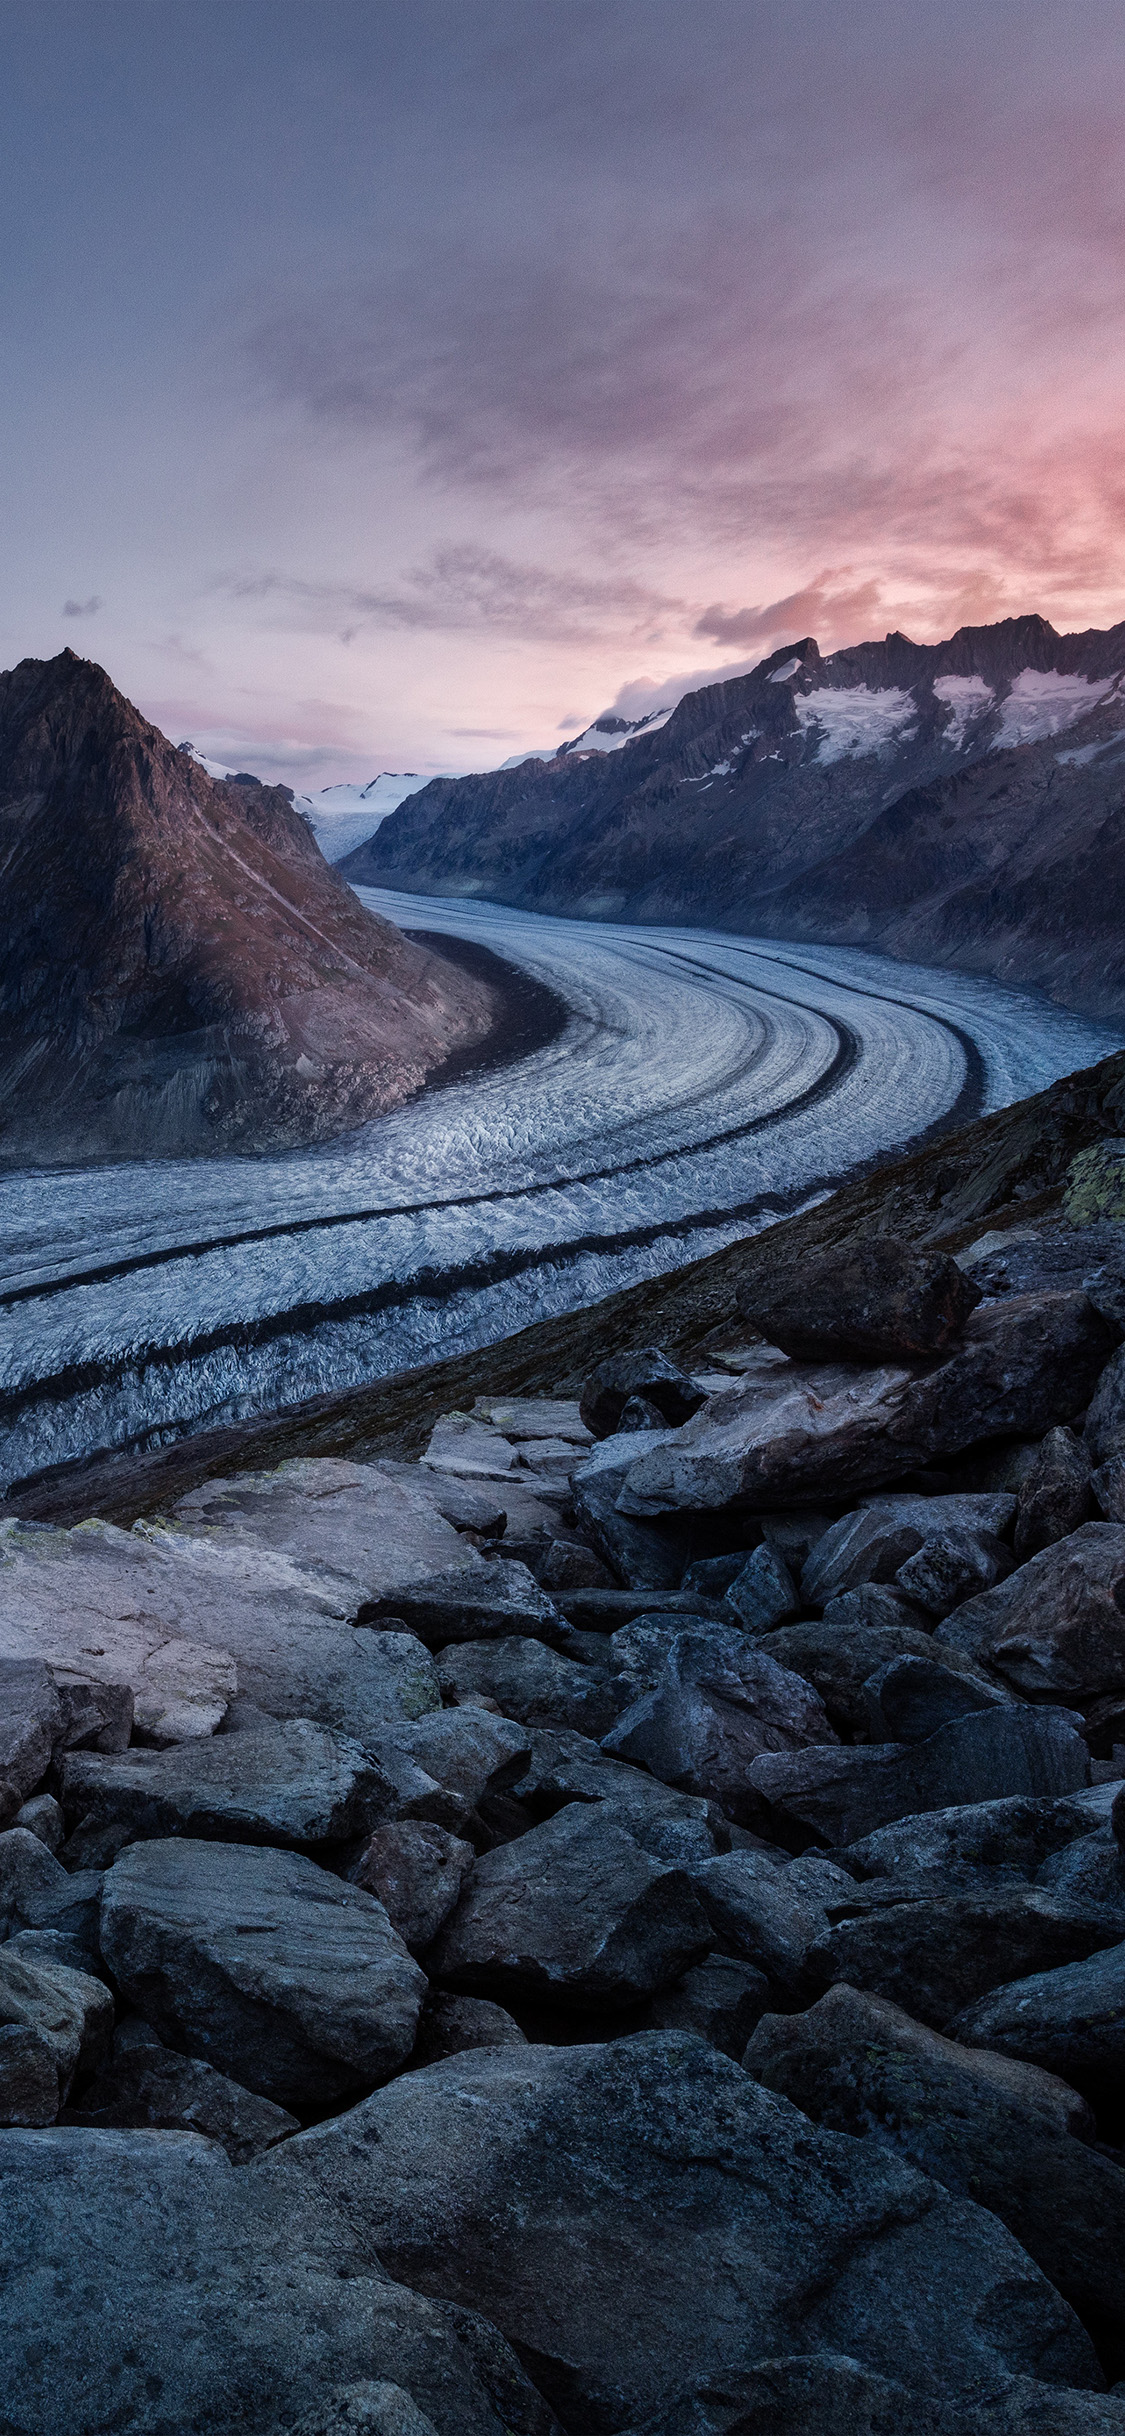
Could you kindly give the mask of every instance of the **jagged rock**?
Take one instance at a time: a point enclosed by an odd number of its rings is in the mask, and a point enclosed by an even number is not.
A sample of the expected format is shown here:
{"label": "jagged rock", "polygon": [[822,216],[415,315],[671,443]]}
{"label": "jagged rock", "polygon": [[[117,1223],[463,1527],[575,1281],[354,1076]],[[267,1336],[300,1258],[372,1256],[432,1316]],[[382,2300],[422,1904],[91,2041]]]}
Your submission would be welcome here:
{"label": "jagged rock", "polygon": [[1125,1941],[1065,1966],[1022,1976],[991,1991],[957,2015],[947,2025],[949,2035],[969,2047],[984,2047],[1033,2063],[1071,2083],[1096,2105],[1119,2105],[1125,2054]]}
{"label": "jagged rock", "polygon": [[1017,1565],[1066,1537],[1093,1516],[1094,1505],[1089,1454],[1071,1429],[1060,1427],[1048,1432],[1020,1484],[1014,1542]]}
{"label": "jagged rock", "polygon": [[1090,1488],[1098,1509],[1106,1519],[1116,1523],[1125,1522],[1125,1455],[1113,1455],[1090,1474]]}
{"label": "jagged rock", "polygon": [[393,1928],[411,1952],[421,1953],[430,1945],[456,1905],[465,1875],[475,1859],[473,1847],[439,1826],[424,1821],[402,1820],[377,1827],[349,1872],[350,1880],[374,1895],[383,1906]]}
{"label": "jagged rock", "polygon": [[966,2048],[922,2026],[896,2005],[841,1984],[797,2018],[774,2015],[759,2022],[744,2058],[744,2069],[826,2128],[861,2138],[878,2137],[948,2189],[991,2209],[1098,2335],[1112,2334],[1118,2359],[1125,2325],[1125,2175],[1118,2164],[1071,2135],[1091,2129],[1087,2110],[1066,2085],[1026,2064]]}
{"label": "jagged rock", "polygon": [[5,2261],[4,2408],[23,2436],[59,2436],[59,2430],[127,2428],[135,2436],[242,2436],[321,2407],[333,2389],[383,2377],[409,2392],[441,2436],[558,2436],[558,2431],[500,2336],[466,2310],[452,2310],[389,2281],[376,2261],[352,2278],[340,2276],[332,2253],[337,2231],[306,2205],[256,2179],[291,2143],[237,2170],[217,2143],[188,2135],[72,2128],[43,2132],[11,2131],[0,2140],[0,2240]]}
{"label": "jagged rock", "polygon": [[62,1704],[46,1665],[39,1659],[0,1658],[0,1776],[14,1788],[21,1803],[34,1792],[46,1772],[63,1727]]}
{"label": "jagged rock", "polygon": [[96,2070],[109,2043],[114,2019],[113,1996],[100,1980],[54,1961],[32,1960],[14,1950],[11,1942],[0,1948],[0,2022],[35,2030],[49,2048],[57,2070],[59,2094],[64,2097],[76,2072]]}
{"label": "jagged rock", "polygon": [[617,1418],[616,1426],[623,1434],[664,1429],[667,1425],[666,1417],[656,1404],[639,1395],[632,1395],[627,1400]]}
{"label": "jagged rock", "polygon": [[[867,1687],[871,1678],[900,1658],[914,1659],[923,1664],[936,1660],[957,1679],[988,1694],[993,1687],[982,1669],[959,1651],[936,1648],[928,1633],[900,1622],[852,1620],[842,1612],[853,1601],[869,1596],[862,1590],[834,1603],[821,1622],[803,1622],[783,1627],[770,1638],[770,1653],[779,1664],[809,1681],[816,1689],[837,1732],[851,1737],[869,1732],[870,1705]],[[898,1739],[880,1734],[877,1739]]]}
{"label": "jagged rock", "polygon": [[761,1808],[749,1789],[753,1762],[764,1752],[791,1752],[810,1743],[834,1743],[836,1739],[819,1697],[805,1681],[776,1664],[766,1652],[745,1642],[736,1632],[706,1629],[681,1633],[671,1645],[657,1685],[634,1701],[602,1743],[608,1753],[645,1768],[665,1782],[714,1801],[735,1821],[749,1825]]}
{"label": "jagged rock", "polygon": [[638,1397],[654,1407],[659,1417],[658,1425],[678,1427],[705,1402],[704,1394],[690,1377],[667,1359],[657,1348],[651,1347],[612,1357],[595,1371],[582,1393],[579,1409],[583,1425],[599,1441],[613,1435],[622,1425],[622,1417],[629,1402]]}
{"label": "jagged rock", "polygon": [[917,1552],[900,1566],[894,1578],[898,1588],[935,1623],[946,1616],[957,1606],[1008,1577],[1013,1569],[1013,1557],[1000,1540],[991,1533],[952,1529],[938,1537],[928,1538]]}
{"label": "jagged rock", "polygon": [[934,1631],[934,1619],[912,1604],[898,1588],[892,1585],[865,1584],[826,1603],[822,1619],[826,1627],[858,1627],[862,1629],[907,1628],[913,1635],[922,1632],[928,1635]]}
{"label": "jagged rock", "polygon": [[1012,1695],[974,1674],[959,1674],[941,1663],[941,1655],[928,1652],[924,1655],[900,1653],[873,1672],[862,1688],[866,1730],[873,1743],[920,1742],[960,1717],[983,1709],[1009,1705]]}
{"label": "jagged rock", "polygon": [[1065,1798],[1003,1797],[939,1809],[917,1816],[906,1816],[859,1839],[838,1855],[842,1865],[861,1878],[892,1878],[914,1883],[925,1880],[938,1892],[974,1883],[985,1873],[1005,1872],[1031,1881],[1050,1857],[1087,1838],[1094,1824],[1089,1795]]}
{"label": "jagged rock", "polygon": [[759,1852],[733,1852],[715,1859],[695,1871],[692,1879],[718,1940],[729,1951],[758,1967],[778,1989],[797,1997],[804,1988],[807,1955],[827,1929],[829,1903],[857,1901],[858,1889],[846,1872],[819,1856],[810,1854],[786,1863]]}
{"label": "jagged rock", "polygon": [[60,2100],[59,2072],[54,2050],[40,2029],[25,2023],[0,2021],[0,2126],[43,2127],[53,2123],[58,2115]]}
{"label": "jagged rock", "polygon": [[1104,1368],[1089,1404],[1084,1427],[1085,1446],[1093,1465],[1100,1466],[1125,1453],[1125,1346],[1122,1346]]}
{"label": "jagged rock", "polygon": [[508,1499],[506,1483],[491,1487],[416,1463],[380,1457],[378,1468],[384,1478],[401,1480],[409,1486],[423,1491],[438,1513],[459,1532],[469,1532],[479,1539],[499,1538],[505,1533],[508,1521]]}
{"label": "jagged rock", "polygon": [[536,1570],[541,1588],[552,1594],[559,1594],[581,1589],[611,1588],[613,1579],[608,1568],[592,1549],[582,1542],[556,1538],[549,1545],[546,1555]]}
{"label": "jagged rock", "polygon": [[537,1821],[552,1816],[569,1804],[612,1804],[615,1811],[630,1812],[637,1820],[661,1818],[686,1823],[706,1823],[709,1817],[707,1800],[672,1788],[631,1765],[609,1756],[600,1746],[574,1732],[551,1729],[530,1729],[531,1761],[526,1773],[511,1790]]}
{"label": "jagged rock", "polygon": [[853,1843],[876,1828],[926,1810],[1001,1798],[1006,1794],[1066,1794],[1086,1784],[1088,1765],[1085,1747],[1067,1711],[1025,1709],[1014,1705],[964,1716],[918,1744],[829,1749],[817,1747],[791,1753],[768,1753],[751,1764],[751,1788],[779,1821],[818,1837],[833,1846]]}
{"label": "jagged rock", "polygon": [[622,1706],[622,1695],[608,1678],[559,1654],[537,1640],[516,1636],[499,1641],[455,1644],[442,1653],[437,1670],[444,1694],[466,1700],[480,1692],[495,1700],[501,1713],[528,1726],[555,1726],[584,1733],[595,1739],[610,1729]]}
{"label": "jagged rock", "polygon": [[948,1358],[921,1371],[788,1364],[714,1399],[670,1440],[638,1450],[619,1495],[619,1511],[630,1518],[700,1510],[726,1510],[739,1515],[784,1504],[852,1498],[991,1437],[1037,1435],[1083,1411],[1116,1334],[1081,1291],[1016,1297],[979,1307],[969,1318],[963,1339]]}
{"label": "jagged rock", "polygon": [[670,1650],[686,1628],[683,1616],[655,1614],[639,1616],[610,1635],[610,1648],[613,1663],[628,1686],[650,1688],[655,1685],[663,1674]]}
{"label": "jagged rock", "polygon": [[423,2009],[412,2064],[423,2066],[475,2048],[527,2044],[524,2032],[505,2009],[485,1999],[432,1991]]}
{"label": "jagged rock", "polygon": [[994,2382],[989,2399],[971,2404],[924,2398],[895,2377],[877,2375],[843,2353],[820,2350],[761,2361],[748,2371],[695,2381],[668,2409],[625,2432],[625,2436],[901,2436],[1022,2436],[1125,2436],[1125,2403],[1108,2394],[1068,2389],[1023,2377]]}
{"label": "jagged rock", "polygon": [[[718,1603],[725,1599],[728,1589],[743,1571],[756,1551],[752,1541],[743,1549],[723,1555],[696,1560],[686,1570],[681,1588],[686,1593],[698,1593],[703,1600]],[[755,1525],[748,1528],[753,1532]]]}
{"label": "jagged rock", "polygon": [[635,1520],[618,1505],[627,1476],[638,1454],[655,1447],[659,1433],[630,1431],[604,1440],[571,1476],[571,1498],[577,1522],[619,1582],[632,1591],[676,1591],[692,1554],[692,1538],[676,1523],[655,1523]]}
{"label": "jagged rock", "polygon": [[1099,1220],[1119,1220],[1125,1217],[1125,1142],[1115,1139],[1104,1139],[1077,1153],[1068,1168],[1063,1203],[1064,1215],[1078,1225]]}
{"label": "jagged rock", "polygon": [[937,1629],[936,1639],[985,1662],[1026,1696],[1080,1701],[1125,1688],[1125,1525],[1089,1522],[1018,1569],[1007,1581],[962,1606]]}
{"label": "jagged rock", "polygon": [[33,1834],[53,1853],[57,1853],[65,1832],[65,1824],[59,1803],[50,1794],[40,1794],[22,1804],[11,1824]]}
{"label": "jagged rock", "polygon": [[452,1643],[518,1635],[541,1638],[556,1646],[565,1645],[570,1632],[555,1602],[541,1589],[523,1562],[502,1558],[493,1560],[479,1559],[472,1573],[435,1574],[425,1584],[373,1603],[370,1613],[376,1622],[385,1616],[405,1624],[429,1649],[440,1650]]}
{"label": "jagged rock", "polygon": [[801,1602],[789,1568],[772,1547],[764,1545],[753,1553],[725,1592],[726,1602],[750,1634],[767,1633],[800,1611]]}
{"label": "jagged rock", "polygon": [[[255,2183],[335,2227],[335,2262],[345,2274],[377,2257],[389,2271],[486,2312],[534,2367],[537,2384],[573,2428],[622,2429],[674,2400],[689,2362],[694,2377],[732,2376],[783,2350],[842,2349],[879,2374],[908,2377],[911,2392],[947,2399],[995,2389],[1012,2370],[1096,2391],[1101,2381],[1092,2348],[1071,2312],[994,2216],[948,2194],[879,2144],[822,2132],[706,2043],[675,2033],[648,2033],[596,2046],[483,2050],[402,2078],[346,2116],[289,2142],[249,2169]],[[590,2260],[612,2260],[612,2273],[591,2272]]]}
{"label": "jagged rock", "polygon": [[906,2006],[922,2021],[941,2029],[969,2005],[1006,1980],[1072,1963],[1121,1941],[1120,1922],[1095,1907],[1070,1901],[1039,1887],[1018,1886],[927,1896],[892,1903],[828,1925],[806,1953],[806,1986],[822,1989],[838,1980]]}
{"label": "jagged rock", "polygon": [[86,1752],[69,1756],[62,1771],[62,1800],[69,1817],[99,1826],[120,1821],[134,1838],[177,1836],[300,1847],[342,1843],[363,1832],[394,1801],[392,1787],[360,1744],[303,1720],[278,1723],[267,1719],[260,1730],[225,1734],[207,1741],[153,1752],[139,1749],[112,1756]]}
{"label": "jagged rock", "polygon": [[183,1838],[131,1845],[108,1873],[102,1907],[101,1950],[121,1989],[164,2039],[283,2106],[328,2105],[382,2079],[403,2065],[413,2045],[426,1982],[374,1897],[318,1868],[304,1856],[276,1849],[202,1843]]}
{"label": "jagged rock", "polygon": [[1125,1938],[1125,1857],[1111,1826],[1104,1826],[1051,1854],[1037,1872],[1036,1883],[1065,1901],[1097,1907],[1119,1920],[1121,1937]]}
{"label": "jagged rock", "polygon": [[25,1829],[13,1828],[0,1835],[0,1939],[24,1928],[60,1929],[76,1935],[86,1942],[94,1931],[102,1884],[100,1874],[90,1871],[69,1874],[39,1837]]}
{"label": "jagged rock", "polygon": [[143,2129],[190,2132],[219,2142],[234,2164],[242,2164],[299,2129],[297,2118],[262,2096],[250,2092],[203,2061],[169,2050],[150,2033],[144,2041],[124,2039],[119,2031],[111,2053],[75,2105],[64,2108],[61,2120],[69,2125],[110,2129]]}
{"label": "jagged rock", "polygon": [[433,2421],[422,2412],[402,2387],[384,2380],[364,2380],[339,2388],[302,2417],[291,2436],[436,2436]]}
{"label": "jagged rock", "polygon": [[[1017,1500],[1009,1494],[977,1493],[927,1497],[900,1494],[875,1501],[844,1517],[823,1534],[811,1552],[801,1576],[802,1597],[810,1607],[822,1607],[866,1584],[895,1584],[904,1596],[928,1613],[946,1613],[957,1597],[989,1584],[1012,1564],[998,1537],[1011,1525]],[[959,1588],[963,1576],[969,1588]]]}
{"label": "jagged rock", "polygon": [[646,2026],[667,2031],[696,2034],[723,2053],[739,2061],[751,2032],[769,2002],[769,1982],[762,1971],[732,1955],[714,1952],[692,1968],[675,1985],[653,2000],[647,2010]]}
{"label": "jagged rock", "polygon": [[672,1984],[712,1944],[711,1932],[685,1872],[656,1863],[620,1825],[587,1808],[573,1807],[478,1861],[436,1949],[431,1968],[451,1988],[524,2004],[549,2001],[574,2009],[623,2008]]}
{"label": "jagged rock", "polygon": [[918,1357],[947,1349],[981,1299],[981,1290],[947,1254],[924,1251],[886,1235],[874,1235],[802,1264],[799,1276],[781,1275],[773,1292],[764,1279],[738,1290],[740,1314],[771,1343],[800,1358],[837,1356],[869,1362],[897,1356]]}
{"label": "jagged rock", "polygon": [[469,1824],[483,1799],[512,1791],[531,1757],[528,1730],[509,1720],[468,1704],[455,1710],[437,1711],[411,1725],[389,1728],[374,1740],[374,1753],[394,1789],[398,1816],[430,1821],[457,1834]]}
{"label": "jagged rock", "polygon": [[914,1508],[923,1501],[912,1499],[902,1502],[890,1499],[876,1504],[869,1504],[843,1516],[824,1533],[811,1552],[801,1574],[801,1593],[807,1607],[820,1608],[867,1583],[891,1583],[900,1564],[922,1547],[926,1531]]}
{"label": "jagged rock", "polygon": [[103,1752],[124,1751],[129,1745],[135,1721],[135,1701],[131,1685],[93,1678],[54,1662],[50,1670],[64,1716],[57,1746],[59,1750],[91,1749]]}

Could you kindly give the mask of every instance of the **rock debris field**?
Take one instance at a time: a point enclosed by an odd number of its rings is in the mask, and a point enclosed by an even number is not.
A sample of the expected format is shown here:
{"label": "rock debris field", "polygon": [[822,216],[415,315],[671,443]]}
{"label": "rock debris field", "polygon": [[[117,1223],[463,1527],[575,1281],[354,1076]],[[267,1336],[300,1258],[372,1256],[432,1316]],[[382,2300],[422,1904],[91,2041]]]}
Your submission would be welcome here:
{"label": "rock debris field", "polygon": [[578,1399],[487,1400],[439,1419],[419,1460],[304,1459],[207,1483],[134,1527],[0,1526],[0,2425],[8,2436],[675,2436],[1112,2436],[1125,2418],[1125,1224],[1098,1217],[986,1237],[954,1259],[879,1236],[761,1285],[690,1376],[652,1346],[605,1362]]}

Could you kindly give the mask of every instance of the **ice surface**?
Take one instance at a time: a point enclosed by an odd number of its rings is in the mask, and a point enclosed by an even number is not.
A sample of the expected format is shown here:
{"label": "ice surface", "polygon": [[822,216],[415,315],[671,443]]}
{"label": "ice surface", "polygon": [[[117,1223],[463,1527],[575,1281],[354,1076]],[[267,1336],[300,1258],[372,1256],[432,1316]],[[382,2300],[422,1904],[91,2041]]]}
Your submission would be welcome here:
{"label": "ice surface", "polygon": [[824,686],[794,700],[798,724],[807,733],[820,733],[814,757],[819,763],[831,763],[846,757],[879,755],[913,734],[917,721],[917,708],[911,693],[899,688],[872,689],[863,686],[840,688]]}
{"label": "ice surface", "polygon": [[296,808],[307,816],[326,860],[335,862],[372,836],[388,814],[429,782],[417,773],[382,773],[364,785],[341,783],[295,798]]}
{"label": "ice surface", "polygon": [[962,747],[967,731],[990,707],[994,699],[993,690],[979,675],[962,676],[948,675],[934,680],[932,690],[939,700],[948,705],[951,713],[944,730],[944,740],[956,750]]}
{"label": "ice surface", "polygon": [[642,735],[649,735],[664,727],[673,715],[674,705],[664,707],[619,730],[608,731],[596,722],[565,748],[568,753],[583,752],[610,752],[619,750]]}
{"label": "ice surface", "polygon": [[556,989],[571,1011],[565,1031],[529,1059],[434,1091],[328,1149],[280,1158],[146,1163],[0,1176],[0,1395],[6,1406],[1,1484],[94,1447],[144,1443],[472,1347],[718,1248],[814,1198],[858,1161],[910,1141],[961,1102],[972,1063],[984,1106],[1000,1106],[1120,1046],[1120,1035],[984,981],[897,964],[853,950],[799,947],[714,933],[555,920],[486,904],[361,891],[364,901],[402,925],[476,938]]}
{"label": "ice surface", "polygon": [[772,672],[769,681],[776,683],[786,682],[793,677],[802,666],[802,662],[799,657],[794,657],[784,663],[782,667]]}
{"label": "ice surface", "polygon": [[993,750],[1039,741],[1068,729],[1109,694],[1120,680],[1116,676],[1096,681],[1052,671],[1044,672],[1028,669],[1021,672],[1001,706],[1002,722],[993,740]]}

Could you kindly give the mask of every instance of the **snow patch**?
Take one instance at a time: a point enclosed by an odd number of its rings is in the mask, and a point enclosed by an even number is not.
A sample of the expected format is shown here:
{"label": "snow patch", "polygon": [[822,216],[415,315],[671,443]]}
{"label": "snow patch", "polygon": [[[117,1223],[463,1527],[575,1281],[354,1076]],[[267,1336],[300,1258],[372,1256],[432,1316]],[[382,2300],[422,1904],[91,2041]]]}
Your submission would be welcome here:
{"label": "snow patch", "polygon": [[620,721],[615,716],[611,726],[609,715],[593,724],[579,736],[565,744],[560,750],[564,754],[617,751],[643,735],[650,735],[666,725],[673,714],[674,705],[669,705],[635,722]]}
{"label": "snow patch", "polygon": [[368,840],[392,811],[429,782],[418,773],[381,773],[363,786],[345,781],[294,799],[296,808],[307,818],[326,860],[334,863]]}
{"label": "snow patch", "polygon": [[804,665],[799,657],[794,657],[787,661],[783,666],[771,673],[769,681],[773,683],[780,683],[789,681]]}
{"label": "snow patch", "polygon": [[1054,671],[1041,672],[1025,668],[1015,680],[1002,706],[1002,723],[993,740],[993,750],[1040,741],[1073,726],[1112,691],[1118,677],[1095,681]]}
{"label": "snow patch", "polygon": [[933,680],[934,695],[949,707],[950,715],[945,728],[945,742],[957,750],[962,748],[968,728],[985,713],[994,700],[993,689],[978,675],[961,676],[949,675]]}
{"label": "snow patch", "polygon": [[804,732],[821,731],[813,758],[824,765],[848,757],[880,756],[913,735],[917,724],[917,707],[910,692],[897,688],[873,689],[861,686],[849,688],[824,687],[794,701],[798,723]]}

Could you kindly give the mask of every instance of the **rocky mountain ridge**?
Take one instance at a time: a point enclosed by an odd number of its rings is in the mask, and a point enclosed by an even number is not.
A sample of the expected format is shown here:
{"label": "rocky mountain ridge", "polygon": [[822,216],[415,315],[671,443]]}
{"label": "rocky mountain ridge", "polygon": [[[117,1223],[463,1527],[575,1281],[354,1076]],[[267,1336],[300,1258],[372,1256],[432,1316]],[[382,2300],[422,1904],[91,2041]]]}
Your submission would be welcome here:
{"label": "rocky mountain ridge", "polygon": [[323,1139],[401,1102],[452,1054],[487,1035],[496,1009],[491,990],[366,912],[328,866],[285,789],[216,781],[140,716],[98,667],[67,651],[51,662],[25,661],[0,679],[0,841],[5,893],[0,922],[0,1156],[15,1162],[280,1148]]}
{"label": "rocky mountain ridge", "polygon": [[1125,626],[1062,637],[1041,617],[962,629],[946,643],[923,647],[898,634],[822,657],[811,637],[775,653],[749,675],[687,695],[668,718],[597,759],[579,753],[468,779],[431,781],[340,866],[353,882],[446,894],[478,894],[555,913],[649,921],[687,920],[755,934],[846,941],[1033,984],[1088,1013],[1118,1015],[1125,1002],[1121,816],[1125,726]]}

